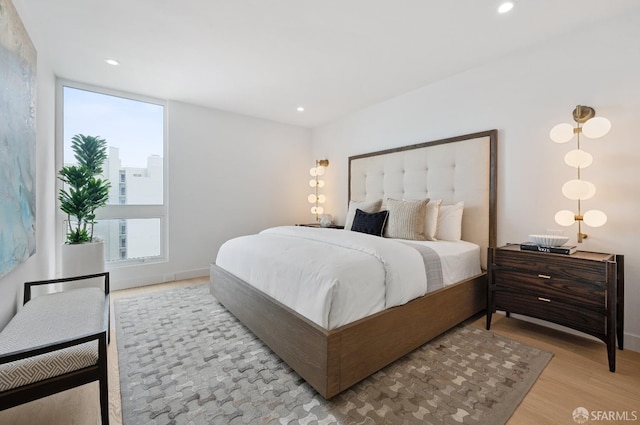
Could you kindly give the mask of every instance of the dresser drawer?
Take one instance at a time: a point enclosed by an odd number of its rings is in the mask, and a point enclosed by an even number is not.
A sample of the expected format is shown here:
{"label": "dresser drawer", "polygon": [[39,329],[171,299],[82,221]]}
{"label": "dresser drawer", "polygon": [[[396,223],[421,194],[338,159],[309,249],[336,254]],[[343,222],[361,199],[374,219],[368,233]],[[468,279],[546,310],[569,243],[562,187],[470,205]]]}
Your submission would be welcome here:
{"label": "dresser drawer", "polygon": [[602,338],[606,333],[606,319],[604,315],[595,311],[587,309],[582,309],[575,306],[553,301],[538,295],[506,291],[495,291],[495,301],[496,309],[529,316],[549,321],[600,337]]}
{"label": "dresser drawer", "polygon": [[581,258],[572,258],[571,256],[533,252],[501,250],[495,250],[494,266],[498,269],[512,269],[537,275],[541,274],[553,278],[559,278],[603,283],[606,282],[607,261],[592,261]]}
{"label": "dresser drawer", "polygon": [[603,315],[606,298],[604,283],[590,281],[584,282],[578,282],[561,278],[556,278],[531,274],[513,270],[501,270],[494,273],[496,290],[506,289],[518,292],[530,293],[554,301],[560,301],[571,304],[576,303],[581,305],[590,306],[601,311]]}
{"label": "dresser drawer", "polygon": [[555,323],[595,336],[606,343],[610,371],[615,372],[616,340],[619,348],[623,350],[624,310],[624,255],[577,250],[574,254],[568,255],[522,250],[519,244],[510,244],[502,247],[488,249],[488,268],[487,329],[490,329],[492,314],[497,310],[529,316]]}

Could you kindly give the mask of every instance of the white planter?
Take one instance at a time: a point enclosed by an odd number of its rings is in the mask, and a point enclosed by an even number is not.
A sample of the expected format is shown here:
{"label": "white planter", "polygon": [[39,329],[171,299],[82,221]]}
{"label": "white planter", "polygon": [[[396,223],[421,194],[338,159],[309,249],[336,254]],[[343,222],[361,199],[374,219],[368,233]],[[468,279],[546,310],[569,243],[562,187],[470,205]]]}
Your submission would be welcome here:
{"label": "white planter", "polygon": [[62,277],[68,277],[105,272],[104,253],[104,242],[95,242],[80,244],[62,244],[61,259]]}

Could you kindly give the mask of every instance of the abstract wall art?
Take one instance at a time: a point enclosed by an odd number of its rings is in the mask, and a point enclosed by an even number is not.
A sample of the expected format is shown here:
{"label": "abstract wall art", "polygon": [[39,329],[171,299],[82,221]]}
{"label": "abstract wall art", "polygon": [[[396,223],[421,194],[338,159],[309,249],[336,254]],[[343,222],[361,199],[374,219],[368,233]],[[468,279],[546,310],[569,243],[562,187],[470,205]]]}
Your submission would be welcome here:
{"label": "abstract wall art", "polygon": [[0,0],[0,277],[4,276],[35,253],[36,244],[35,239],[36,202],[35,198],[36,182],[35,178],[36,158],[36,51],[11,0]]}

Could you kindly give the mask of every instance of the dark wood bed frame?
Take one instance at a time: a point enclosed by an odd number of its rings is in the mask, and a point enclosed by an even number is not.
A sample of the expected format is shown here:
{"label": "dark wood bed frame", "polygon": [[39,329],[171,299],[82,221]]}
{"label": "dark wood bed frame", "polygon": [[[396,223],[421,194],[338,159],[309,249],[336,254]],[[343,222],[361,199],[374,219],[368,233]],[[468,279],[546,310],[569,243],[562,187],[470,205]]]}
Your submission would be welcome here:
{"label": "dark wood bed frame", "polygon": [[[210,285],[211,293],[237,318],[325,398],[331,398],[468,318],[486,309],[486,272],[472,278],[430,293],[400,306],[388,309],[333,330],[328,331],[221,268],[211,264]],[[489,246],[496,246],[496,167],[497,130],[479,133],[367,154],[371,156],[488,136],[490,140]]]}

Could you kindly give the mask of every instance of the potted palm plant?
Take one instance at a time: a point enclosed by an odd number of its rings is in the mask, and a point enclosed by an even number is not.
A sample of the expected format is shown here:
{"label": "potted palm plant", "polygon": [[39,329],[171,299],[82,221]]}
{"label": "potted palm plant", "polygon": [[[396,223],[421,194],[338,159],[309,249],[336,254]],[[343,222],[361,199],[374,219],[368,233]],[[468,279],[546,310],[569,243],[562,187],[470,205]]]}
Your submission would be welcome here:
{"label": "potted palm plant", "polygon": [[65,185],[59,191],[60,208],[67,216],[67,225],[66,242],[63,246],[62,257],[62,269],[63,275],[68,276],[87,273],[96,273],[104,270],[104,249],[102,241],[96,241],[94,237],[94,228],[97,209],[107,204],[111,183],[105,178],[98,178],[103,172],[102,168],[107,158],[107,152],[106,141],[98,137],[79,134],[72,138],[72,148],[77,164],[65,166],[60,170],[58,177]]}

